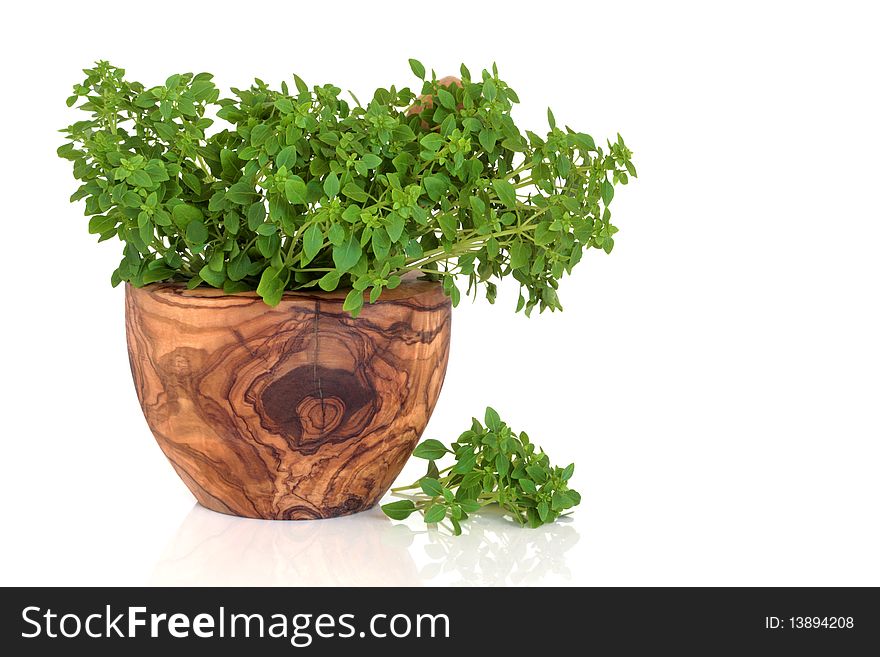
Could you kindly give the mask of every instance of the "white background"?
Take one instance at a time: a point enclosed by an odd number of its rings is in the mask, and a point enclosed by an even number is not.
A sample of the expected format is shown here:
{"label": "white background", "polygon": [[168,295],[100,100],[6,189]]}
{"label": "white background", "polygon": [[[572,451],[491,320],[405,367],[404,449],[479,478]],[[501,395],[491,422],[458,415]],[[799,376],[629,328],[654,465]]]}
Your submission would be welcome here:
{"label": "white background", "polygon": [[[152,2],[13,3],[4,9],[2,105],[3,182],[2,457],[3,532],[0,584],[327,584],[880,585],[880,445],[880,298],[878,23],[868,3],[637,3],[299,3]],[[95,246],[80,208],[66,201],[75,186],[68,163],[55,157],[60,128],[79,118],[63,104],[82,67],[105,57],[146,83],[159,83],[174,71],[213,71],[220,87],[246,86],[255,75],[277,84],[295,71],[311,83],[332,81],[364,98],[377,86],[413,84],[406,58],[415,56],[440,74],[455,73],[462,60],[475,72],[494,62],[523,100],[514,115],[521,127],[544,131],[548,103],[560,122],[604,139],[620,131],[635,154],[639,181],[618,191],[612,208],[620,230],[614,254],[591,253],[560,289],[566,312],[527,318],[513,314],[515,288],[506,286],[496,306],[466,303],[455,311],[452,354],[446,384],[425,437],[453,438],[490,403],[515,427],[525,429],[560,463],[577,462],[574,482],[585,500],[568,523],[531,532],[485,516],[459,539],[388,521],[378,511],[328,522],[274,523],[233,519],[193,507],[193,500],[155,445],[135,399],[124,343],[122,291],[108,285],[120,248],[113,242]]]}

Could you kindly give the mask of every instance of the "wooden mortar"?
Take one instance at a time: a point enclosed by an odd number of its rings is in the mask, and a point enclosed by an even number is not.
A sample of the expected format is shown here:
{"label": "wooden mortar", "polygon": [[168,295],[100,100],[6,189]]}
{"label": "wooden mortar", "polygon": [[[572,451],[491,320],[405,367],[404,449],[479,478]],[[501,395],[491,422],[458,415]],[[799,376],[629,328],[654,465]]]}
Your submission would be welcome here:
{"label": "wooden mortar", "polygon": [[177,284],[154,284],[139,288],[126,285],[126,327],[129,355],[136,391],[150,429],[175,470],[203,506],[222,513],[268,519],[309,519],[339,516],[365,510],[375,505],[396,478],[424,431],[441,389],[449,356],[451,305],[438,283],[406,280],[395,290],[386,290],[375,304],[366,304],[356,320],[341,308],[346,292],[286,292],[278,307],[269,307],[254,293],[227,295],[217,289],[188,290]]}

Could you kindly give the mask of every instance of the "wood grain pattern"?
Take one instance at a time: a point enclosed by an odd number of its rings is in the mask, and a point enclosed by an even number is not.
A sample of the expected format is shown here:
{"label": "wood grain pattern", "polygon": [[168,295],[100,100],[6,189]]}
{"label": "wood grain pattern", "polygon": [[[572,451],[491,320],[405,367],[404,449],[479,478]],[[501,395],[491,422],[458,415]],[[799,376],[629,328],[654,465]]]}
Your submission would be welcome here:
{"label": "wood grain pattern", "polygon": [[233,515],[274,519],[310,519],[344,515],[371,508],[391,486],[420,438],[436,403],[446,371],[450,341],[451,304],[436,282],[406,281],[353,319],[341,309],[345,293],[286,293],[278,307],[268,307],[254,294],[226,295],[214,289],[189,290],[173,284],[153,284],[142,288],[126,287],[126,330],[131,367],[137,394],[149,426],[167,458],[202,506]]}

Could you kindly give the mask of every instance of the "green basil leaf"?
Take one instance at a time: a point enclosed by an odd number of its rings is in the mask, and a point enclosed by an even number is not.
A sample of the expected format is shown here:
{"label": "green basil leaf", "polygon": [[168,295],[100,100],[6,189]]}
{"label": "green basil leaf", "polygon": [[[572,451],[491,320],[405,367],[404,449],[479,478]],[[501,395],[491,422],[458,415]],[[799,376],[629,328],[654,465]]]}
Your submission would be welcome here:
{"label": "green basil leaf", "polygon": [[303,252],[302,265],[305,266],[315,257],[322,247],[324,238],[323,232],[318,224],[312,224],[305,232],[303,236]]}
{"label": "green basil leaf", "polygon": [[384,513],[389,517],[396,520],[404,520],[416,510],[414,503],[409,500],[401,500],[386,504],[381,507]]}
{"label": "green basil leaf", "polygon": [[415,59],[409,59],[409,64],[413,73],[419,78],[424,80],[425,76],[425,68],[422,63]]}
{"label": "green basil leaf", "polygon": [[285,196],[290,203],[304,205],[307,203],[306,196],[307,195],[305,182],[298,176],[292,176],[285,181]]}
{"label": "green basil leaf", "polygon": [[354,182],[349,182],[343,187],[342,192],[344,195],[356,202],[365,202],[368,198],[366,192]]}
{"label": "green basil leaf", "polygon": [[343,272],[347,271],[353,267],[361,257],[362,251],[359,241],[352,235],[341,244],[333,247],[332,255],[335,267],[338,271]]}
{"label": "green basil leaf", "polygon": [[434,439],[427,439],[418,445],[413,452],[413,456],[424,459],[433,460],[437,460],[450,451],[439,441]]}
{"label": "green basil leaf", "polygon": [[425,494],[431,496],[431,497],[442,496],[443,492],[443,487],[437,479],[429,477],[423,477],[419,483],[422,490]]}
{"label": "green basil leaf", "polygon": [[432,506],[425,512],[424,519],[426,523],[431,524],[438,523],[444,520],[447,512],[446,507],[440,504],[436,504]]}
{"label": "green basil leaf", "polygon": [[492,185],[500,201],[506,206],[515,210],[517,202],[515,189],[507,180],[501,179],[492,180]]}
{"label": "green basil leaf", "polygon": [[323,187],[324,192],[328,198],[333,198],[339,193],[340,185],[338,177],[335,173],[330,172],[324,180]]}
{"label": "green basil leaf", "polygon": [[208,230],[204,223],[201,219],[196,219],[188,223],[186,227],[186,240],[191,243],[196,244],[204,244],[207,240],[209,235]]}

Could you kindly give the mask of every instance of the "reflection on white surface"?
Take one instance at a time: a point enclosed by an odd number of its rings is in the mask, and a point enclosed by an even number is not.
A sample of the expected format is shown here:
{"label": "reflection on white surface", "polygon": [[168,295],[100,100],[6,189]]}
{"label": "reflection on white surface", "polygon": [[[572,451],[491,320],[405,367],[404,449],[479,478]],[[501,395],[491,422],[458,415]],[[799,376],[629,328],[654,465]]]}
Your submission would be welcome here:
{"label": "reflection on white surface", "polygon": [[465,534],[456,538],[441,530],[393,522],[376,509],[346,517],[319,521],[282,522],[245,519],[215,513],[197,505],[187,515],[154,568],[151,585],[406,586],[435,585],[519,585],[566,582],[571,577],[565,555],[579,538],[575,528],[564,521],[534,530],[520,528],[497,514],[485,511],[470,518]]}
{"label": "reflection on white surface", "polygon": [[484,585],[491,586],[565,583],[572,580],[566,554],[579,540],[578,533],[565,517],[555,524],[533,529],[523,528],[502,516],[501,511],[486,509],[469,517],[464,534],[455,537],[446,531],[428,530],[421,533],[427,537],[423,550],[429,562],[418,571],[425,583],[452,585]]}

